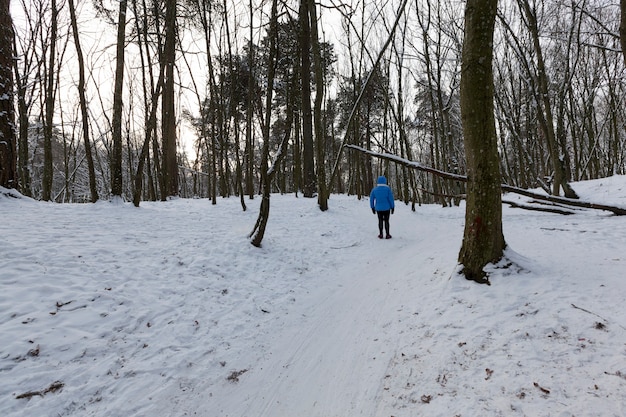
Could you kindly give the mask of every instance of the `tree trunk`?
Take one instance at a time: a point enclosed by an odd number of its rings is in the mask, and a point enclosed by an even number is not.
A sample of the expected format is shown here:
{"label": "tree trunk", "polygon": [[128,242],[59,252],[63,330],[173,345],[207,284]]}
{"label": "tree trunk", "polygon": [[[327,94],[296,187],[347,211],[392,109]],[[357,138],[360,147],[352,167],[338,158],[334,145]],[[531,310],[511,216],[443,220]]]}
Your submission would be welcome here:
{"label": "tree trunk", "polygon": [[44,134],[44,160],[42,184],[42,200],[49,202],[52,198],[53,170],[52,140],[53,132],[53,128],[55,89],[55,75],[54,71],[56,54],[57,22],[58,13],[56,0],[51,0],[51,20],[50,37],[49,64],[47,69],[45,91],[45,111]]}
{"label": "tree trunk", "polygon": [[328,193],[326,185],[325,156],[325,150],[326,146],[325,139],[325,133],[322,112],[322,108],[324,93],[324,77],[318,31],[317,13],[315,0],[307,0],[310,19],[310,27],[316,87],[316,92],[314,106],[314,119],[315,143],[317,162],[317,166],[318,204],[321,211],[328,211]]}
{"label": "tree trunk", "polygon": [[626,64],[626,0],[620,0],[620,8],[621,14],[619,26],[619,42],[622,46],[622,54],[624,57],[624,64]]}
{"label": "tree trunk", "polygon": [[273,93],[275,72],[275,63],[277,52],[278,22],[277,0],[273,0],[272,4],[268,37],[270,39],[269,52],[267,58],[267,86],[265,110],[265,119],[262,124],[263,138],[263,144],[260,170],[261,176],[262,198],[260,206],[259,213],[256,223],[250,235],[252,246],[260,247],[263,239],[270,211],[271,177],[271,173],[268,168],[269,156],[269,148]]}
{"label": "tree trunk", "polygon": [[253,116],[255,91],[255,85],[254,74],[255,70],[254,63],[254,45],[253,41],[254,29],[254,10],[252,0],[249,0],[249,7],[250,21],[249,26],[248,61],[249,68],[248,79],[248,84],[246,114],[246,138],[244,164],[245,166],[245,181],[246,193],[250,199],[254,199],[254,155],[253,128],[252,124],[253,120]]}
{"label": "tree trunk", "polygon": [[116,54],[116,66],[114,88],[112,126],[112,133],[113,151],[111,157],[111,193],[113,198],[122,197],[123,189],[122,154],[122,131],[123,89],[124,69],[125,51],[125,35],[127,4],[127,0],[120,0],[118,23]]}
{"label": "tree trunk", "polygon": [[308,0],[301,0],[299,16],[300,26],[301,80],[301,91],[302,95],[301,99],[302,113],[303,177],[303,196],[309,198],[313,197],[316,189],[314,154],[313,129],[313,123],[311,103],[311,92],[310,81],[311,65],[310,61],[311,45],[311,36]]}
{"label": "tree trunk", "polygon": [[85,92],[85,68],[78,27],[75,10],[74,0],[69,0],[69,5],[73,35],[77,53],[79,77],[78,85],[78,89],[81,113],[82,120],[83,136],[85,151],[88,167],[88,173],[91,197],[91,201],[95,202],[99,199],[95,174],[95,170],[90,140],[88,108]]}
{"label": "tree trunk", "polygon": [[7,188],[17,188],[18,183],[17,172],[16,132],[14,108],[13,77],[12,71],[13,65],[13,36],[14,36],[9,6],[9,1],[2,1],[0,7],[0,97],[4,98],[0,102],[0,186]]}
{"label": "tree trunk", "polygon": [[[137,163],[137,169],[134,176],[133,203],[135,207],[139,207],[143,192],[144,180],[144,168],[147,172],[147,183],[148,189],[147,194],[149,199],[156,200],[156,194],[151,171],[150,156],[150,144],[156,134],[157,107],[163,83],[164,75],[163,67],[160,71],[156,87],[154,85],[150,54],[150,50],[148,46],[148,21],[147,16],[144,12],[141,19],[135,19],[135,26],[140,59],[142,71],[142,90],[144,98],[144,136],[144,140]],[[133,2],[133,12],[135,16],[140,16],[137,6],[137,2]]]}
{"label": "tree trunk", "polygon": [[[555,131],[554,126],[554,120],[548,87],[548,82],[539,35],[536,14],[531,8],[527,0],[520,0],[522,8],[526,16],[534,47],[537,58],[538,95],[537,99],[538,111],[541,126],[546,138],[554,173],[552,194],[558,196],[562,187],[567,198],[577,198],[577,195],[569,185],[563,161],[560,153]],[[540,109],[543,105],[543,111]]]}
{"label": "tree trunk", "polygon": [[[149,158],[149,150],[150,142],[155,131],[158,102],[158,95],[160,94],[164,81],[164,68],[161,68],[155,91],[152,96],[152,103],[149,109],[149,115],[147,115],[145,137],[144,141],[138,161],[137,171],[135,177],[135,188],[133,194],[133,203],[135,207],[139,207],[143,186],[143,174],[145,163]],[[148,108],[146,105],[146,111]],[[148,165],[148,170],[150,169]]]}
{"label": "tree trunk", "polygon": [[[247,208],[245,202],[243,184],[243,179],[242,166],[239,153],[240,149],[239,132],[239,113],[236,107],[236,94],[235,83],[231,81],[229,95],[230,99],[228,100],[229,104],[227,115],[229,120],[233,118],[234,134],[235,161],[236,165],[235,170],[236,194],[238,194],[240,199],[240,203],[244,212]],[[227,14],[225,12],[224,17],[226,33],[226,38],[228,49],[229,74],[232,78],[235,70],[235,65],[233,61],[233,55]],[[224,10],[228,10],[228,6],[226,0],[224,0]]]}
{"label": "tree trunk", "polygon": [[[33,100],[33,95],[28,93],[29,88],[32,89],[33,83],[28,81],[28,73],[29,75],[32,60],[28,58],[28,54],[24,53],[21,61],[24,77],[21,76],[17,59],[12,60],[14,72],[15,90],[17,94],[17,103],[19,132],[17,140],[18,144],[18,159],[17,166],[19,179],[18,182],[18,189],[23,195],[32,197],[31,179],[31,175],[29,167],[29,145],[28,140],[29,118],[29,109]],[[12,43],[14,56],[18,56],[16,37],[13,35]],[[31,47],[34,44],[30,43]]]}
{"label": "tree trunk", "polygon": [[505,244],[502,228],[502,208],[500,186],[500,174],[494,113],[494,86],[492,65],[493,57],[493,34],[498,0],[468,0],[465,13],[465,35],[463,46],[460,91],[461,109],[468,178],[464,238],[459,257],[459,262],[463,267],[462,272],[467,279],[482,283],[489,283],[483,268],[487,265],[502,258]]}
{"label": "tree trunk", "polygon": [[163,199],[170,197],[178,196],[178,172],[176,140],[176,127],[174,97],[174,74],[175,52],[176,30],[176,0],[167,0],[165,4],[166,8],[165,29],[165,44],[163,54],[162,65],[165,66],[165,78],[163,91],[162,110],[163,169],[164,181]]}

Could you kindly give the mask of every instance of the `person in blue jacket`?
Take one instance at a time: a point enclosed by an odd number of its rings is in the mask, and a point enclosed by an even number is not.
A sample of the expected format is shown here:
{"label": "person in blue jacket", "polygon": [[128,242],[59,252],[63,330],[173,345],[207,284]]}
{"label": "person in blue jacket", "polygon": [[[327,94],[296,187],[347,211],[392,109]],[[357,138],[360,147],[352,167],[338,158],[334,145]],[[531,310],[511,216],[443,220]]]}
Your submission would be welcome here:
{"label": "person in blue jacket", "polygon": [[383,239],[383,225],[386,233],[385,238],[389,239],[392,237],[389,232],[390,224],[389,220],[390,218],[390,214],[394,213],[395,206],[393,193],[391,189],[387,184],[387,179],[383,176],[379,176],[377,182],[377,186],[373,188],[370,194],[370,206],[374,214],[378,214],[378,223],[379,233],[378,238]]}

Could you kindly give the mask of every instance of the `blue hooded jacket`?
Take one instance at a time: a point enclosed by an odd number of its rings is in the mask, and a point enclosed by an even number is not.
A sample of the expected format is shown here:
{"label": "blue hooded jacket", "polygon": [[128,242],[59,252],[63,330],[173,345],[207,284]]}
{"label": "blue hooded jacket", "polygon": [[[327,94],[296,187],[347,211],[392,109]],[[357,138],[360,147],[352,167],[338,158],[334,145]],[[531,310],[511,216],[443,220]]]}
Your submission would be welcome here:
{"label": "blue hooded jacket", "polygon": [[370,194],[370,207],[378,211],[385,211],[390,210],[395,208],[394,200],[394,196],[391,188],[387,184],[387,179],[383,176],[379,176],[377,182],[377,186],[373,188]]}

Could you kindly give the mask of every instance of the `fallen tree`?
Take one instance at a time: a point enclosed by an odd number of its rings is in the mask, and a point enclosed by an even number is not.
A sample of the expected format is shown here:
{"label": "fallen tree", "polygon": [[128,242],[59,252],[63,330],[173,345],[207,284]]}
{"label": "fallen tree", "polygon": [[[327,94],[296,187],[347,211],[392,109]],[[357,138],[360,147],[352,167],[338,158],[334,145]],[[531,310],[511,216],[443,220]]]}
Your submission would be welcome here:
{"label": "fallen tree", "polygon": [[[616,215],[626,215],[626,208],[607,205],[556,196],[540,194],[524,189],[505,184],[501,184],[502,191],[521,195],[532,198],[541,202],[547,202],[563,206],[602,210],[611,212]],[[455,181],[465,182],[469,181],[466,176],[447,172],[423,165],[419,163],[402,158],[392,154],[375,152],[355,145],[345,145],[345,147],[365,154],[369,156],[394,162],[405,167],[429,173],[442,178]],[[561,214],[571,214],[571,212],[566,213],[557,211],[553,209],[543,209],[546,211],[557,212]],[[529,209],[528,207],[518,204],[507,203],[517,207]],[[535,211],[539,208],[533,208]]]}

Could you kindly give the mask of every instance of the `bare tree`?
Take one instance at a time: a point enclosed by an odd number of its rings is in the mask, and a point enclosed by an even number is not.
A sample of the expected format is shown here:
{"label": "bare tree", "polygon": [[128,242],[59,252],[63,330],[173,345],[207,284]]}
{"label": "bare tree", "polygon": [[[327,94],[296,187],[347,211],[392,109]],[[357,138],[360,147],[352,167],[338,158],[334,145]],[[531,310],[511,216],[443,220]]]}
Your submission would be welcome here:
{"label": "bare tree", "polygon": [[494,113],[493,47],[493,37],[497,5],[497,0],[468,0],[465,13],[465,36],[463,44],[460,90],[461,94],[461,108],[468,178],[464,237],[459,256],[459,262],[463,267],[462,272],[467,279],[482,283],[489,283],[483,268],[488,264],[500,260],[506,245],[502,229],[502,206],[500,186],[501,182]]}

